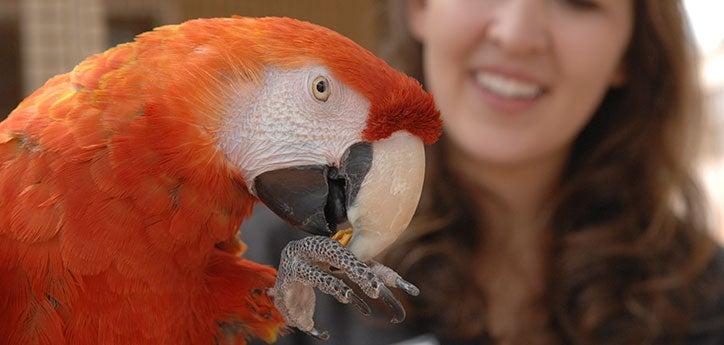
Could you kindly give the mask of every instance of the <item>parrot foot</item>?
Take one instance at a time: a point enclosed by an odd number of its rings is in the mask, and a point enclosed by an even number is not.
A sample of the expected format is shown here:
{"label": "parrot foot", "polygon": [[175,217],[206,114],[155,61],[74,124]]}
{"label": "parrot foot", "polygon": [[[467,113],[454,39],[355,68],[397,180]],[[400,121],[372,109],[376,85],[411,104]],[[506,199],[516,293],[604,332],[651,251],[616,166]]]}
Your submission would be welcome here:
{"label": "parrot foot", "polygon": [[270,289],[269,293],[274,299],[275,306],[281,312],[289,326],[295,327],[319,339],[326,340],[328,336],[327,332],[321,332],[314,327],[313,315],[315,306],[315,296],[313,288],[317,288],[321,291],[334,297],[340,302],[346,304],[350,303],[364,315],[371,315],[371,310],[367,303],[361,298],[341,279],[331,274],[331,270],[341,271],[368,296],[374,299],[381,298],[392,314],[392,323],[402,322],[405,317],[405,311],[401,304],[394,296],[388,287],[396,287],[413,296],[419,295],[419,289],[403,279],[391,269],[372,260],[369,265],[359,260],[346,248],[337,241],[324,236],[311,236],[299,240],[290,242],[283,250],[274,288]]}

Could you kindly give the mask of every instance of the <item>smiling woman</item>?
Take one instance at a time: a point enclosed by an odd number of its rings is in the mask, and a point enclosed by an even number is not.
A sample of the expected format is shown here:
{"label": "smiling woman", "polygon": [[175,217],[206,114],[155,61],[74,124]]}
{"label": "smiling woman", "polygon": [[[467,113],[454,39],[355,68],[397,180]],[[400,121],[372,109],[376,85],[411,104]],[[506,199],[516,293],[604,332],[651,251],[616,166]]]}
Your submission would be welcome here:
{"label": "smiling woman", "polygon": [[530,4],[526,1],[512,1],[503,6],[489,1],[428,1],[423,8],[413,10],[410,23],[413,35],[424,42],[425,76],[441,108],[445,109],[446,131],[464,153],[491,164],[526,164],[532,160],[559,163],[564,160],[571,142],[589,120],[607,89],[623,79],[622,56],[632,33],[632,6],[626,1],[579,2],[557,1],[539,1]]}
{"label": "smiling woman", "polygon": [[[403,344],[721,344],[724,340],[724,251],[710,237],[706,209],[695,173],[702,120],[693,45],[680,1],[638,0],[522,0],[493,1],[439,0],[391,0],[389,59],[397,67],[424,81],[440,108],[444,127],[443,140],[428,150],[427,172],[420,209],[403,238],[385,256],[385,262],[421,288],[419,297],[410,299],[412,321],[405,333],[396,328],[383,335],[378,326],[328,307],[334,333],[348,334],[343,344],[388,344],[412,338]],[[287,339],[288,343],[309,344],[303,339]]]}
{"label": "smiling woman", "polygon": [[724,311],[724,256],[707,233],[706,210],[694,173],[700,122],[699,95],[684,14],[679,1],[616,0],[562,1],[511,0],[507,1],[399,1],[415,39],[402,37],[399,64],[415,66],[413,57],[422,55],[421,73],[439,105],[444,120],[445,138],[434,149],[422,205],[410,236],[388,256],[388,262],[405,272],[421,289],[421,300],[413,300],[420,320],[439,337],[481,343],[526,344],[569,343],[719,343],[724,341],[724,322],[718,316]]}

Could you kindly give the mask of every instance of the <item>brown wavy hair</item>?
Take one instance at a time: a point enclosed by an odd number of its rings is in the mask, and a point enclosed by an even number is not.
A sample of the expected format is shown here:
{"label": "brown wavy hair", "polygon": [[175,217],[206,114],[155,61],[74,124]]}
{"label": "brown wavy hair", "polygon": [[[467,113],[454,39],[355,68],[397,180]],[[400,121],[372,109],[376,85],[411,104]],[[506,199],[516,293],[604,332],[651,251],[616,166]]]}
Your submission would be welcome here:
{"label": "brown wavy hair", "polygon": [[[694,309],[703,292],[700,277],[711,261],[716,245],[707,232],[706,207],[693,170],[702,126],[701,96],[697,80],[695,51],[681,1],[634,0],[634,30],[624,61],[627,73],[626,84],[608,92],[592,119],[578,136],[553,201],[548,228],[554,229],[548,280],[548,306],[552,316],[551,328],[566,343],[648,343],[681,341],[691,329]],[[438,332],[457,338],[475,338],[485,334],[483,294],[470,277],[470,267],[483,236],[485,218],[469,207],[474,203],[450,170],[450,164],[441,153],[448,144],[444,139],[429,150],[427,180],[418,212],[406,237],[387,254],[384,260],[419,285],[424,294],[413,302],[413,315],[428,321]],[[421,45],[411,38],[404,23],[405,1],[391,1],[389,6],[388,39],[380,52],[393,65],[422,80]]]}

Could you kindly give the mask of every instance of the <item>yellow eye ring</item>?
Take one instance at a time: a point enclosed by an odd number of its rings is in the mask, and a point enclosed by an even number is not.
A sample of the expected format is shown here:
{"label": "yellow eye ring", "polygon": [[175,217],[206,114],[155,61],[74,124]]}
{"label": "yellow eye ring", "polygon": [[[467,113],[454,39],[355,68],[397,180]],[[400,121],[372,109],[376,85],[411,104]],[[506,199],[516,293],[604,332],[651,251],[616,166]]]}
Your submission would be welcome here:
{"label": "yellow eye ring", "polygon": [[318,100],[324,102],[329,98],[331,91],[329,81],[326,77],[322,76],[317,76],[311,84],[311,88],[313,96]]}

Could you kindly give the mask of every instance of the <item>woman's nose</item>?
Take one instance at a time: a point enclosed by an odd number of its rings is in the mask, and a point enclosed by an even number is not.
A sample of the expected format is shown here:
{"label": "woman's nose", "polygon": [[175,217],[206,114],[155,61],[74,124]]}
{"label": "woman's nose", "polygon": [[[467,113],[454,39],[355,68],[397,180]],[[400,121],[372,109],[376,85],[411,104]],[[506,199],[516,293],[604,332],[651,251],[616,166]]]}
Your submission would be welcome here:
{"label": "woman's nose", "polygon": [[548,43],[548,37],[549,29],[547,23],[548,19],[546,14],[547,10],[543,0],[508,0],[500,1],[493,14],[493,18],[489,25],[487,32],[488,40],[508,55],[515,56],[526,56],[542,52]]}

